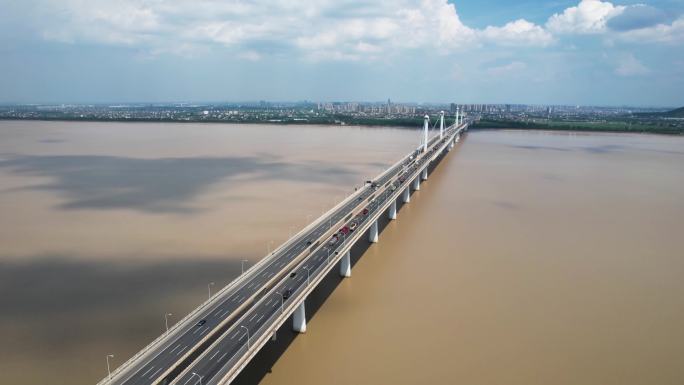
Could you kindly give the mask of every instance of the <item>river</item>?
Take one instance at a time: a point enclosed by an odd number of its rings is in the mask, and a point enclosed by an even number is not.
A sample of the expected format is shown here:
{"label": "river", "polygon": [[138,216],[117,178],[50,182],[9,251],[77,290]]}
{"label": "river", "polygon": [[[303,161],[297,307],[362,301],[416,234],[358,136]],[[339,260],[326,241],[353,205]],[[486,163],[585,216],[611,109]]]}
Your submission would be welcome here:
{"label": "river", "polygon": [[[342,281],[309,321],[307,334],[296,337],[263,378],[262,384],[320,383],[617,384],[679,384],[684,376],[679,360],[684,349],[684,270],[682,230],[684,223],[684,139],[664,136],[500,131],[471,131],[381,234],[379,243],[370,247],[354,266],[352,278]],[[106,375],[105,355],[114,354],[114,367],[163,331],[165,312],[172,323],[239,273],[241,259],[252,264],[366,179],[388,166],[418,143],[418,131],[384,128],[199,124],[0,122],[0,308],[0,383],[89,385]]]}

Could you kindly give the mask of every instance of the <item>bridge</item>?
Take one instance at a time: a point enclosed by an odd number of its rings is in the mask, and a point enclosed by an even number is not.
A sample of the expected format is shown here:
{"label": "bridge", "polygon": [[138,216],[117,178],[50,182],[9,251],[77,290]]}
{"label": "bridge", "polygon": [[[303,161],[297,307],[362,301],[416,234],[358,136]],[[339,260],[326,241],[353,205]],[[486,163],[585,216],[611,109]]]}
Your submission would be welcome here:
{"label": "bridge", "polygon": [[411,192],[419,190],[421,182],[428,179],[429,167],[434,167],[454,146],[469,124],[457,110],[454,124],[446,128],[444,112],[439,115],[439,131],[429,138],[429,116],[424,117],[421,145],[310,224],[219,291],[114,371],[109,373],[109,355],[107,359],[108,375],[96,385],[179,385],[198,384],[225,385],[233,381],[263,346],[276,337],[276,331],[292,318],[292,329],[303,334],[306,330],[305,302],[307,297],[331,270],[338,269],[341,277],[351,277],[350,251],[353,245],[366,239],[372,243],[378,242],[378,220],[383,214],[393,221],[397,216],[397,202],[410,203]]}

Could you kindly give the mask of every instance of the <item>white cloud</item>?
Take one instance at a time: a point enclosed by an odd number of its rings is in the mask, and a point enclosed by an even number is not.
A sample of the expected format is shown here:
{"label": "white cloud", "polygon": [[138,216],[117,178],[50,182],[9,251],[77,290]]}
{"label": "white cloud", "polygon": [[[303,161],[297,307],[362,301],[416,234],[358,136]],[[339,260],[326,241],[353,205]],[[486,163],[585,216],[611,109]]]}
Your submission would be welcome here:
{"label": "white cloud", "polygon": [[481,30],[469,27],[463,24],[454,5],[444,0],[312,0],[305,2],[282,0],[71,0],[26,0],[32,3],[32,8],[41,10],[33,20],[32,26],[44,39],[70,43],[82,42],[128,46],[146,49],[150,52],[177,52],[177,46],[200,46],[220,46],[235,50],[237,54],[255,60],[269,54],[272,49],[293,49],[301,51],[304,57],[320,60],[354,60],[375,57],[405,49],[423,48],[445,53],[464,47],[484,45],[529,46],[546,46],[553,41],[552,36],[542,27],[521,19],[500,27],[491,26]]}
{"label": "white cloud", "polygon": [[634,29],[616,34],[616,39],[622,41],[637,43],[653,43],[676,44],[684,44],[684,16],[681,16],[670,24],[660,24],[646,28]]}
{"label": "white cloud", "polygon": [[564,34],[565,33],[590,34],[606,32],[607,28],[606,25],[609,19],[618,15],[624,11],[625,6],[616,6],[611,3],[598,0],[582,0],[577,6],[566,8],[563,13],[551,15],[546,24],[547,29],[554,33]]}
{"label": "white cloud", "polygon": [[644,75],[650,73],[650,70],[635,58],[633,54],[628,54],[622,58],[614,72],[618,75],[627,77],[632,76]]}
{"label": "white cloud", "polygon": [[553,36],[543,28],[523,19],[521,19],[508,23],[501,27],[488,26],[480,33],[486,40],[503,45],[524,45],[545,46],[551,44],[554,40]]}
{"label": "white cloud", "polygon": [[514,61],[507,64],[493,67],[491,67],[486,70],[488,74],[494,76],[498,76],[507,75],[513,73],[519,73],[527,68],[527,64],[523,62],[518,61]]}

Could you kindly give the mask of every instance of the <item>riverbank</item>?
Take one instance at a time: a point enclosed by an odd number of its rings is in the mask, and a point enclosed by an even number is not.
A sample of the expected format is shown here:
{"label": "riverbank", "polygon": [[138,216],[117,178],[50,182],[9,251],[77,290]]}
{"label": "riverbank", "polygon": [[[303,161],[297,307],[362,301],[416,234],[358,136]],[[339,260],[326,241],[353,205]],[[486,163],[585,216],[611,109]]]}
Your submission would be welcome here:
{"label": "riverbank", "polygon": [[610,121],[591,122],[587,121],[549,121],[543,122],[537,121],[533,122],[508,120],[494,120],[484,119],[474,123],[471,128],[482,129],[504,129],[539,130],[574,131],[599,132],[630,133],[644,133],[674,135],[684,135],[684,127],[680,126],[670,126],[656,122],[652,122]]}

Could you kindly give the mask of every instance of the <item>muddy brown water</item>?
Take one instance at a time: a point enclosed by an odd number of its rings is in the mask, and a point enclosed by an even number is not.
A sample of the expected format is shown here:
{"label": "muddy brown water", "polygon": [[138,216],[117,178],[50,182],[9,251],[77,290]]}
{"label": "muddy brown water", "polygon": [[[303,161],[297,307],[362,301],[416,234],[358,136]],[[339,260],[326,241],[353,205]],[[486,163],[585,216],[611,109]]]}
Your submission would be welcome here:
{"label": "muddy brown water", "polygon": [[[292,338],[286,349],[257,378],[264,384],[304,383],[373,384],[457,383],[478,384],[679,384],[684,376],[680,361],[684,350],[684,271],[682,229],[684,214],[684,140],[676,137],[504,131],[472,131],[443,162],[380,235],[380,242],[359,255],[350,278],[339,283],[309,321],[307,334]],[[0,384],[92,384],[106,374],[105,354],[115,353],[114,367],[163,331],[165,311],[177,320],[207,296],[207,282],[216,282],[215,291],[239,274],[241,258],[256,261],[368,177],[378,173],[419,142],[418,131],[348,127],[110,123],[0,122],[0,307]]]}

